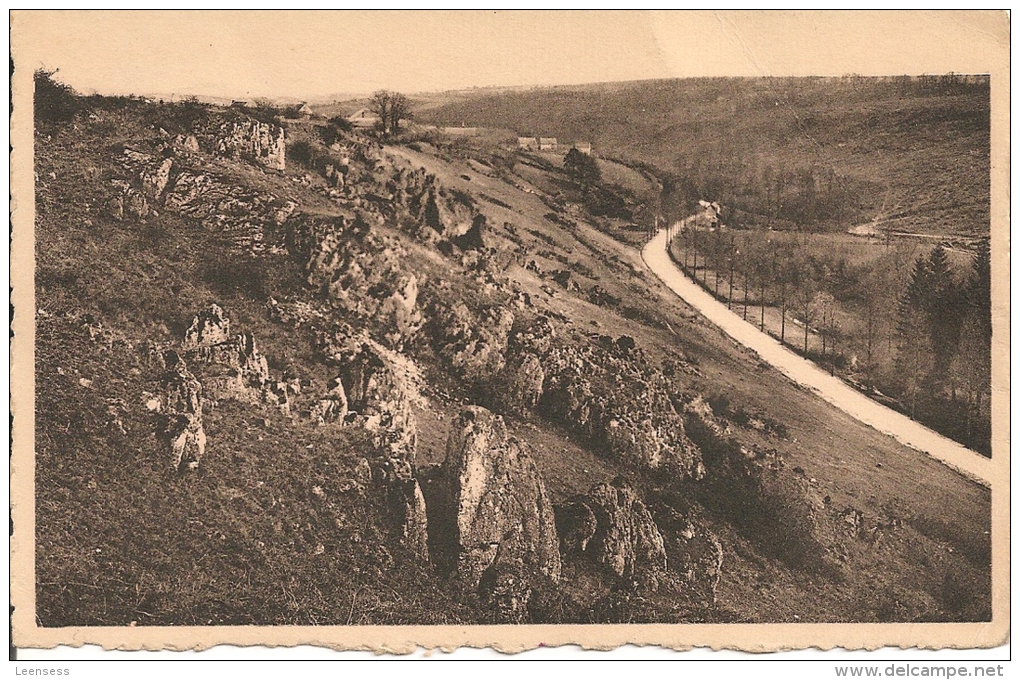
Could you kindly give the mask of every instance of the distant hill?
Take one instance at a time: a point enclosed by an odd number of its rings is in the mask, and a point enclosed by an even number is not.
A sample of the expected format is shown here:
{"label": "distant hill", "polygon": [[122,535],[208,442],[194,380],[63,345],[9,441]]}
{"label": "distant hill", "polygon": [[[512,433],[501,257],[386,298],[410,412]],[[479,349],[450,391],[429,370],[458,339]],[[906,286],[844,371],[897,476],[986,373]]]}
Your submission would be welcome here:
{"label": "distant hill", "polygon": [[476,125],[514,129],[520,133],[590,141],[598,154],[647,163],[676,176],[678,186],[687,187],[686,202],[707,195],[737,209],[747,222],[844,230],[862,222],[890,230],[980,235],[989,233],[989,78],[950,76],[914,78],[713,78],[649,81],[562,87],[495,93],[452,92],[447,99],[434,96],[417,104],[416,119],[423,123]]}

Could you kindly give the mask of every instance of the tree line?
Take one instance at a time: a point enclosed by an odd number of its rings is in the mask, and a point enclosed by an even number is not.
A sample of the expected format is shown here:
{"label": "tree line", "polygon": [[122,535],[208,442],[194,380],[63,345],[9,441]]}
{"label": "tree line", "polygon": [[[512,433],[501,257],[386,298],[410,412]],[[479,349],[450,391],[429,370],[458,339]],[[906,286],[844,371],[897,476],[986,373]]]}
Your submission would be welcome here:
{"label": "tree line", "polygon": [[729,162],[726,155],[721,152],[713,158],[700,158],[683,162],[682,167],[664,175],[662,195],[663,213],[668,219],[677,220],[691,213],[700,197],[708,195],[716,197],[730,208],[729,224],[736,227],[805,228],[814,231],[841,230],[860,221],[861,195],[866,189],[857,182],[832,168],[815,165],[792,166],[767,164],[759,167],[749,167],[741,160]]}

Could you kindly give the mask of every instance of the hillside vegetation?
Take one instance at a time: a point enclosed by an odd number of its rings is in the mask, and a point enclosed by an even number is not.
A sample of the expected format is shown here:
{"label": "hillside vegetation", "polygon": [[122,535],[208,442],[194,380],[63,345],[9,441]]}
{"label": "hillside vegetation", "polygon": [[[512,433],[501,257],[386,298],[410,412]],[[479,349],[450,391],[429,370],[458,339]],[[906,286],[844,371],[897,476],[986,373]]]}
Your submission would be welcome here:
{"label": "hillside vegetation", "polygon": [[626,229],[623,219],[591,215],[575,189],[551,196],[538,185],[563,188],[563,171],[534,162],[529,180],[485,154],[419,142],[400,146],[310,121],[288,123],[189,102],[156,106],[128,98],[79,98],[57,87],[54,108],[36,108],[36,594],[39,625],[417,624],[783,621],[983,621],[991,612],[989,492],[918,452],[906,449],[791,384],[708,326],[646,272],[635,250],[594,227]]}
{"label": "hillside vegetation", "polygon": [[916,78],[707,78],[561,87],[476,94],[455,93],[422,101],[416,109],[419,122],[441,125],[462,124],[514,130],[520,134],[554,136],[563,141],[590,140],[598,154],[653,165],[676,188],[666,207],[674,220],[686,216],[697,199],[709,197],[731,208],[730,224],[841,231],[863,223],[885,231],[981,236],[989,233],[989,78],[950,76]]}

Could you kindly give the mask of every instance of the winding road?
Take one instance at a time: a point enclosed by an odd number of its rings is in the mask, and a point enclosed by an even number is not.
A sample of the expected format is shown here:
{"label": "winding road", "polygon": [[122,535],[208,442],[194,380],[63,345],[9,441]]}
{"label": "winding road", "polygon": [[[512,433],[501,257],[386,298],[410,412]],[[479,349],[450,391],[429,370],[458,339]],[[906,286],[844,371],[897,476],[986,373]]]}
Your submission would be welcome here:
{"label": "winding road", "polygon": [[714,298],[683,274],[670,258],[667,249],[667,229],[662,229],[642,250],[642,258],[648,267],[674,292],[737,342],[755,351],[762,360],[773,366],[796,383],[811,390],[830,403],[861,422],[895,438],[900,442],[924,453],[986,486],[991,486],[992,461],[914,421],[902,414],[874,401],[781,344],[778,340],[761,332]]}

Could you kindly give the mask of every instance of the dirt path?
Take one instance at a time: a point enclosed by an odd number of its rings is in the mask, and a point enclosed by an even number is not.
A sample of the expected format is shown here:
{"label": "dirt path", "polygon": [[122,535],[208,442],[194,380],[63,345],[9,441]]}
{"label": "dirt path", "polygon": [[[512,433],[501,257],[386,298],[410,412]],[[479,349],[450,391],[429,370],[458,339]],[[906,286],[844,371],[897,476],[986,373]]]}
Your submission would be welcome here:
{"label": "dirt path", "polygon": [[986,486],[990,485],[992,461],[967,448],[872,400],[780,344],[777,340],[763,333],[718,301],[681,273],[667,255],[667,230],[662,230],[642,249],[642,257],[647,266],[674,292],[735,340],[756,352],[761,358],[798,384],[811,390],[827,401],[863,423],[893,437],[902,443],[925,453]]}

